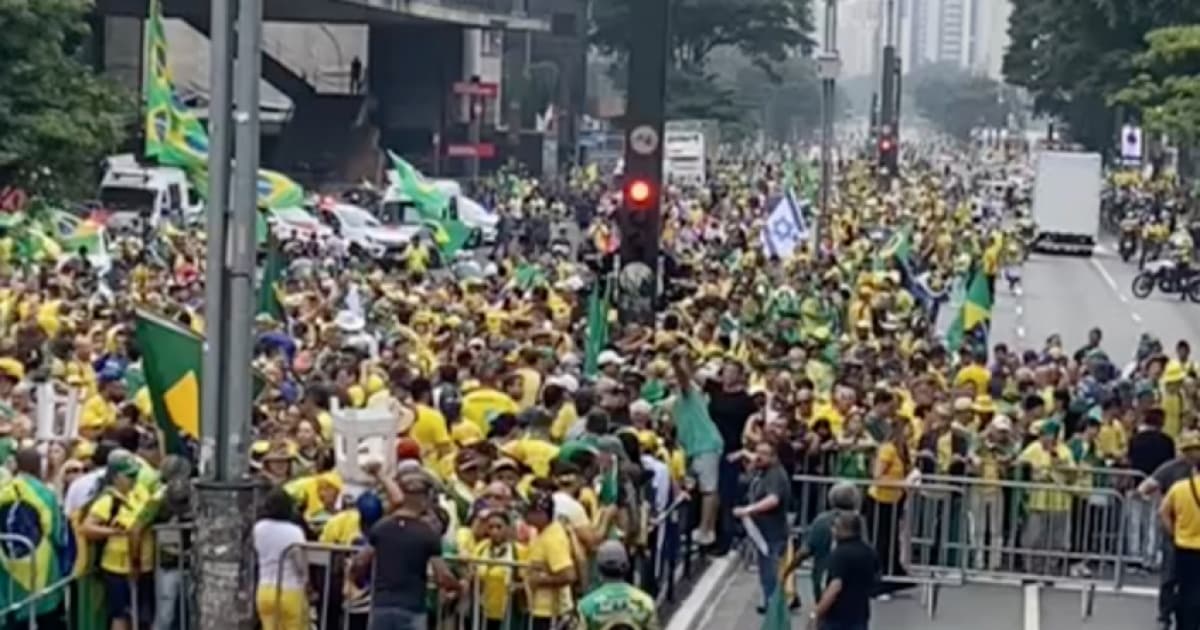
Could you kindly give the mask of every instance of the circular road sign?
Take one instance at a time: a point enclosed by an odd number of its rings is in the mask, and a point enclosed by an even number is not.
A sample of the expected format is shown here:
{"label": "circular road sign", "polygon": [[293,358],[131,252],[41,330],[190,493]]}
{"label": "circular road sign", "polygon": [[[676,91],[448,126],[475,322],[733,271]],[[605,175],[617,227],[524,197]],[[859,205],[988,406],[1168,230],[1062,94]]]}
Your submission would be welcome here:
{"label": "circular road sign", "polygon": [[637,154],[644,155],[648,155],[654,152],[658,148],[659,142],[659,134],[652,126],[646,125],[642,125],[634,128],[630,133],[629,138],[630,145]]}

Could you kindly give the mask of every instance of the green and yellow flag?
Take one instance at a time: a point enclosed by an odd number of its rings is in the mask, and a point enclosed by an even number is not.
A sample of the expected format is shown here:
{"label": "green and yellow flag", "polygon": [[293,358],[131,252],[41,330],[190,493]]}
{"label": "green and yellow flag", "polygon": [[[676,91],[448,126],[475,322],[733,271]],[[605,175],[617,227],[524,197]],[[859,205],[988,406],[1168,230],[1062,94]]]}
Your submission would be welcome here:
{"label": "green and yellow flag", "polygon": [[450,257],[465,247],[470,238],[472,230],[462,222],[450,216],[449,210],[451,199],[430,182],[414,167],[401,157],[390,151],[387,154],[397,175],[398,184],[402,194],[409,199],[420,215],[423,223],[431,229],[436,244],[444,257]]}
{"label": "green and yellow flag", "polygon": [[179,99],[175,90],[168,61],[161,0],[150,0],[148,17],[145,27],[145,77],[143,82],[145,114],[144,127],[145,155],[162,165],[176,166],[191,172],[206,170],[209,148],[207,132],[199,120]]}
{"label": "green and yellow flag", "polygon": [[977,264],[972,270],[968,281],[965,300],[947,332],[946,341],[949,350],[956,351],[960,348],[968,336],[974,337],[986,347],[987,338],[992,308],[992,301],[986,277]]}
{"label": "green and yellow flag", "polygon": [[282,304],[281,293],[281,285],[287,265],[286,259],[282,251],[281,245],[272,233],[267,235],[266,252],[266,259],[259,288],[258,313],[268,315],[277,321],[283,322],[285,314]]}
{"label": "green and yellow flag", "polygon": [[598,373],[598,356],[608,344],[608,320],[609,308],[607,296],[601,291],[601,282],[597,281],[588,302],[587,311],[585,346],[584,375],[590,377]]}
{"label": "green and yellow flag", "polygon": [[[28,475],[19,474],[0,487],[0,532],[6,538],[0,546],[0,610],[27,599],[32,594],[42,591],[67,575],[73,562],[74,547],[71,530],[53,491],[39,480]],[[35,609],[38,616],[52,612],[61,604],[63,593],[59,589],[36,603]],[[14,613],[16,620],[28,620],[29,608],[24,607]]]}
{"label": "green and yellow flag", "polygon": [[155,421],[163,436],[167,453],[185,454],[184,439],[198,440],[200,435],[200,414],[201,368],[203,361],[203,338],[192,331],[166,319],[140,311],[137,314],[135,337],[142,354],[144,378],[150,394]]}

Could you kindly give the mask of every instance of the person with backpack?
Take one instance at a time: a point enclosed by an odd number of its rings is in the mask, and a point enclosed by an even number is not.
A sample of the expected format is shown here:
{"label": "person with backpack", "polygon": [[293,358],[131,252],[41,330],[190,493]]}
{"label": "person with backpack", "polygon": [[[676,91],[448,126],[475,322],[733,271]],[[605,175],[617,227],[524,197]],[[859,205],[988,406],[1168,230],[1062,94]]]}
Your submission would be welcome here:
{"label": "person with backpack", "polygon": [[137,482],[141,467],[132,454],[119,449],[110,455],[102,488],[86,509],[80,532],[85,539],[99,544],[95,554],[105,587],[109,630],[130,630],[152,619],[152,604],[154,596],[153,568],[154,548],[153,536],[145,532],[144,513],[151,498]]}

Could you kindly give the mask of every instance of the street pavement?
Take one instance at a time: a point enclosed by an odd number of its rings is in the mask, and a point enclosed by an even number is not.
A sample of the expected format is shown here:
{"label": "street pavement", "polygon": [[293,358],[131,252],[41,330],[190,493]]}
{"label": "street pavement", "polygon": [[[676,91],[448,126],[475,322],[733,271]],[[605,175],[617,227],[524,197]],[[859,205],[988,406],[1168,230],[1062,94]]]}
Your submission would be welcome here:
{"label": "street pavement", "polygon": [[[1003,281],[998,283],[990,343],[1005,342],[1015,349],[1041,349],[1047,337],[1059,333],[1069,353],[1085,344],[1088,330],[1097,326],[1103,331],[1102,347],[1120,367],[1133,358],[1139,336],[1145,331],[1157,335],[1171,354],[1177,341],[1185,338],[1195,347],[1200,341],[1200,305],[1179,301],[1177,297],[1155,294],[1142,301],[1132,296],[1129,289],[1138,268],[1119,259],[1111,242],[1090,258],[1034,255],[1024,267],[1022,291],[1010,291]],[[929,616],[918,588],[903,597],[873,604],[873,628],[896,630],[1145,630],[1155,629],[1155,599],[1146,595],[1096,593],[1091,616],[1084,617],[1081,593],[1036,586],[974,584],[940,589],[933,618]],[[740,565],[728,576],[713,581],[715,585],[709,592],[695,592],[704,607],[693,627],[714,630],[761,627],[761,617],[755,609],[761,599],[756,573]],[[793,628],[804,628],[812,602],[808,590],[802,590],[805,608],[793,615]]]}

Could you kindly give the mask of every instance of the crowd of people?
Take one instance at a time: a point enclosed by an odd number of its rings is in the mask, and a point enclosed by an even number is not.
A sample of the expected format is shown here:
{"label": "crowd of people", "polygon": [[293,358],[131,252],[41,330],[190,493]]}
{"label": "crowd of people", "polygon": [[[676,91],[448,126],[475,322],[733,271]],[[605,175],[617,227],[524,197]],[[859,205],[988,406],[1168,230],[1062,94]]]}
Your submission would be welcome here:
{"label": "crowd of people", "polygon": [[[525,221],[564,216],[592,237],[580,247],[560,248],[518,229],[480,265],[433,269],[419,247],[399,267],[326,260],[302,248],[290,249],[280,314],[259,314],[254,364],[264,383],[254,400],[251,465],[264,490],[252,540],[257,558],[256,612],[263,629],[299,630],[327,603],[352,626],[394,630],[434,627],[458,614],[476,615],[489,628],[657,628],[656,589],[675,511],[691,544],[715,555],[733,550],[748,532],[758,561],[764,612],[777,592],[801,605],[790,576],[803,560],[813,561],[814,623],[824,630],[858,630],[869,622],[869,599],[904,589],[913,533],[930,524],[907,512],[915,479],[972,485],[965,502],[944,501],[957,525],[943,524],[938,564],[1051,575],[1062,569],[1053,557],[1022,559],[1001,551],[1012,547],[1079,554],[1069,571],[1083,577],[1118,517],[1129,519],[1128,539],[1153,570],[1159,562],[1154,491],[1165,491],[1173,514],[1190,514],[1185,495],[1156,469],[1199,451],[1197,369],[1187,343],[1145,337],[1128,369],[1104,354],[1101,330],[1073,352],[1056,336],[1037,349],[988,344],[985,325],[947,336],[943,324],[974,277],[984,279],[990,305],[1005,268],[1011,283],[1025,256],[1020,207],[975,198],[973,182],[983,176],[931,160],[915,161],[885,185],[866,161],[844,161],[830,213],[809,212],[818,237],[784,260],[760,246],[767,210],[801,175],[785,152],[723,158],[704,188],[666,191],[662,248],[679,270],[653,324],[624,321],[606,304],[607,339],[599,347],[590,334],[588,303],[602,258],[616,239],[617,186],[585,169],[554,188],[527,179],[492,190],[495,211]],[[0,506],[11,508],[32,492],[66,515],[104,588],[104,617],[112,630],[179,628],[188,553],[155,546],[154,525],[192,521],[191,453],[167,453],[132,331],[136,309],[149,310],[202,333],[204,240],[184,227],[121,248],[127,271],[109,294],[95,293],[85,265],[60,264],[53,270],[3,264],[0,297],[0,456],[10,473],[0,483]],[[356,463],[373,481],[366,488],[342,478],[333,447],[345,409],[373,409],[395,418],[394,470],[376,453],[360,453]],[[36,441],[37,383],[79,394],[78,434],[67,441]],[[329,575],[314,576],[304,558],[306,541],[361,550]],[[1096,486],[1121,495],[1120,506],[1088,500]],[[1023,481],[1062,487],[1018,492],[1000,483]],[[1133,482],[1107,469],[1131,469],[1160,484]]]}

